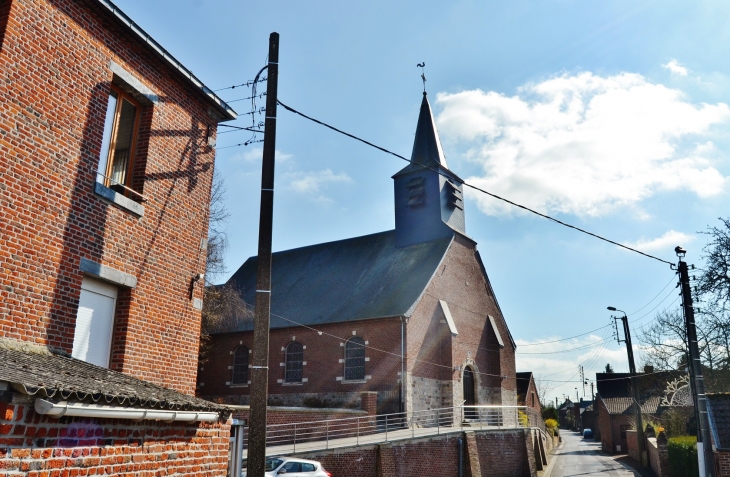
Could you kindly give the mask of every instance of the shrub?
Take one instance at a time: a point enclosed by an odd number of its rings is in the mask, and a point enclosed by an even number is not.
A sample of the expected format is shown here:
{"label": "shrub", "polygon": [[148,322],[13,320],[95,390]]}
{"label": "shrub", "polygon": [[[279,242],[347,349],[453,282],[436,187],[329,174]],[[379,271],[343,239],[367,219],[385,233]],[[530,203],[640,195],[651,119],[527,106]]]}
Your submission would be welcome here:
{"label": "shrub", "polygon": [[669,439],[667,447],[668,453],[670,471],[671,475],[693,477],[699,477],[698,458],[696,444],[697,439],[693,436],[680,436]]}
{"label": "shrub", "polygon": [[518,410],[518,419],[521,427],[529,427],[529,419],[526,413],[520,410]]}
{"label": "shrub", "polygon": [[558,424],[557,420],[550,418],[549,418],[545,420],[545,425],[547,428],[554,429],[558,428]]}
{"label": "shrub", "polygon": [[554,408],[556,407],[548,406],[550,407],[543,408],[542,411],[542,418],[545,419],[552,419],[557,421],[558,417],[558,411]]}

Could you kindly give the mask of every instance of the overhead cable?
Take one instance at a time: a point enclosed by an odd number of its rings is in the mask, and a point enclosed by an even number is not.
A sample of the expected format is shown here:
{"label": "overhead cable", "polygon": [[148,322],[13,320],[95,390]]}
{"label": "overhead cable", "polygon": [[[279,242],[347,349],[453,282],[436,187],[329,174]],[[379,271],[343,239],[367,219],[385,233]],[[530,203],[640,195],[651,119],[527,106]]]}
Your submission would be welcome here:
{"label": "overhead cable", "polygon": [[[625,249],[669,265],[673,267],[673,263],[654,256],[588,231],[532,209],[473,185],[463,182],[464,186],[488,195],[492,197],[564,226]],[[394,156],[407,162],[412,163],[410,159],[358,137],[341,130],[321,121],[306,115],[292,108],[277,100],[277,103],[287,110],[304,118],[326,127],[344,135],[368,145],[381,151]],[[452,178],[438,170],[424,165],[418,164],[420,166],[452,180]]]}

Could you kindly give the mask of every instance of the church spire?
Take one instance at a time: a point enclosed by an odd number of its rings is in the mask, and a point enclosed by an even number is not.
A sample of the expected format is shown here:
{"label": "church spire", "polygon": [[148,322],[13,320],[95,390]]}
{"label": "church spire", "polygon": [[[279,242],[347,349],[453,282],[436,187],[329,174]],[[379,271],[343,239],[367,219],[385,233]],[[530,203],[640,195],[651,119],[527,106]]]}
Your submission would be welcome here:
{"label": "church spire", "polygon": [[416,131],[414,143],[411,158],[412,164],[419,164],[431,168],[437,168],[440,166],[447,168],[446,162],[429,103],[427,98],[427,94],[424,90]]}

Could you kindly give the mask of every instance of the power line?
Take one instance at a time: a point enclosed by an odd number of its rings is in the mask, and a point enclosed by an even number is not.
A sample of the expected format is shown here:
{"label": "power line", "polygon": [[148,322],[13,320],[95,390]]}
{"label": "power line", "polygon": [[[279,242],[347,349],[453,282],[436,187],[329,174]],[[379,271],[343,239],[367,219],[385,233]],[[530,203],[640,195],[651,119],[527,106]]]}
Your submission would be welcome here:
{"label": "power line", "polygon": [[262,78],[255,80],[248,80],[248,81],[241,84],[235,85],[229,87],[225,87],[220,89],[214,90],[214,92],[217,92],[225,90],[238,88],[243,86],[250,87],[255,84],[257,83],[261,83],[267,80],[267,77],[262,77]]}
{"label": "power line", "polygon": [[[669,265],[673,267],[673,263],[622,244],[565,222],[522,205],[478,187],[464,182],[463,185],[519,208],[564,226],[628,250]],[[410,159],[358,137],[343,131],[328,124],[306,115],[286,105],[280,101],[276,102],[287,110],[328,128],[386,153],[394,156],[407,162],[412,163]],[[452,179],[450,176],[430,167],[419,164],[419,166],[432,171],[447,178]]]}

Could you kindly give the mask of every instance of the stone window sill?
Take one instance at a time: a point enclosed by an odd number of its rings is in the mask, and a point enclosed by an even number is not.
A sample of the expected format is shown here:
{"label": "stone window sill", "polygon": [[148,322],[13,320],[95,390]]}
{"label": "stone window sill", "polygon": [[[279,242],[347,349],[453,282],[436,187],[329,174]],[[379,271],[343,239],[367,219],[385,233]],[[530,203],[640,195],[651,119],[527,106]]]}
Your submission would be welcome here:
{"label": "stone window sill", "polygon": [[283,386],[301,386],[305,383],[301,382],[284,382],[280,384]]}
{"label": "stone window sill", "polygon": [[339,381],[343,384],[364,384],[368,381],[364,380],[341,380],[343,381]]}
{"label": "stone window sill", "polygon": [[250,386],[247,384],[236,384],[234,385],[229,385],[230,388],[246,388]]}
{"label": "stone window sill", "polygon": [[94,182],[94,193],[106,201],[138,217],[142,217],[144,214],[144,206],[117,192],[109,188],[98,182]]}

